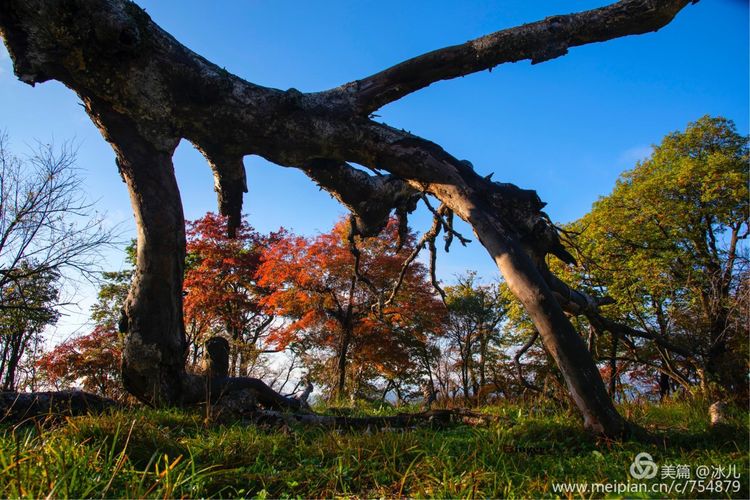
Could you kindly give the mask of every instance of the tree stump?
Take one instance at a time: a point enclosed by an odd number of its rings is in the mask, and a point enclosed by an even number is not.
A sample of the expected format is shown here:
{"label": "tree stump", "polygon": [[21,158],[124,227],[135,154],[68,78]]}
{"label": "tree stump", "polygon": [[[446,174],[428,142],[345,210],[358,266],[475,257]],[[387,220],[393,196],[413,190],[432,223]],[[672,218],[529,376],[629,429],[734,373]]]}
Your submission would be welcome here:
{"label": "tree stump", "polygon": [[204,374],[210,378],[226,378],[229,374],[229,342],[223,337],[215,336],[208,339],[205,343]]}
{"label": "tree stump", "polygon": [[728,422],[728,418],[726,413],[727,409],[726,403],[722,401],[718,401],[710,405],[709,409],[710,423],[711,427],[727,426]]}

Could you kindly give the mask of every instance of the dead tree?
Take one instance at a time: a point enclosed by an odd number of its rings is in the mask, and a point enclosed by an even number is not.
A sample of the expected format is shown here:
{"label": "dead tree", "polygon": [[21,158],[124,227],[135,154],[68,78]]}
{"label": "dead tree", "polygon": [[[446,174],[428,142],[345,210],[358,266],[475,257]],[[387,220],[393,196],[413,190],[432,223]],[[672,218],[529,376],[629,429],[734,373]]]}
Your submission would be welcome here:
{"label": "dead tree", "polygon": [[[570,47],[659,30],[691,0],[627,0],[582,13],[555,16],[418,56],[373,75],[322,92],[302,93],[293,88],[284,91],[248,83],[192,52],[155,24],[141,8],[126,0],[3,0],[0,4],[0,31],[21,81],[32,85],[53,79],[61,82],[79,95],[86,110],[116,154],[118,168],[129,189],[138,229],[137,269],[125,310],[127,337],[122,368],[126,389],[148,404],[182,404],[204,400],[203,379],[185,372],[185,342],[181,296],[185,251],[184,218],[171,158],[180,139],[187,139],[202,152],[213,170],[221,213],[238,225],[246,186],[243,156],[254,154],[282,166],[300,169],[354,213],[358,234],[366,236],[380,232],[392,210],[404,216],[413,205],[413,197],[428,194],[442,201],[446,210],[468,222],[535,323],[546,348],[555,359],[588,429],[613,436],[621,436],[627,427],[613,405],[586,346],[565,315],[564,308],[579,308],[569,298],[575,293],[549,273],[544,260],[548,253],[572,263],[572,257],[564,251],[536,193],[479,176],[468,162],[457,159],[432,142],[370,119],[374,111],[430,84],[526,59],[539,63],[564,55]],[[387,174],[371,175],[350,165],[350,161]],[[597,309],[597,302],[584,296],[584,308]]]}

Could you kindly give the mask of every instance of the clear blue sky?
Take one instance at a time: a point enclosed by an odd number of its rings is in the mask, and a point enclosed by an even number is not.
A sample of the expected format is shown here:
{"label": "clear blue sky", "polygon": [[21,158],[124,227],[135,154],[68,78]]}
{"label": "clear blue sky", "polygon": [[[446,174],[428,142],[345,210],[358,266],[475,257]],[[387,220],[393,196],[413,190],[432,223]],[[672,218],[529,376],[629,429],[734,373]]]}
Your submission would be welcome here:
{"label": "clear blue sky", "polygon": [[[537,190],[555,221],[566,222],[584,215],[596,198],[610,191],[618,175],[648,153],[651,144],[705,114],[722,115],[734,120],[742,133],[748,133],[748,6],[745,0],[704,0],[688,7],[661,32],[575,48],[567,56],[535,66],[523,62],[431,86],[379,110],[380,120],[437,142],[457,157],[471,160],[478,172],[495,172],[494,179]],[[282,89],[321,90],[368,75],[412,56],[546,16],[602,6],[607,1],[550,1],[330,1],[316,2],[139,0],[154,20],[188,47],[249,81]],[[15,80],[5,48],[0,48],[0,128],[8,131],[14,150],[22,152],[37,138],[41,141],[75,139],[80,143],[79,162],[86,173],[86,188],[113,221],[122,221],[131,233],[133,225],[127,193],[114,165],[114,155],[87,117],[76,96],[55,81],[32,88]],[[284,226],[306,235],[328,230],[344,210],[297,171],[276,167],[254,156],[245,159],[250,193],[245,196],[245,209],[255,227],[264,232]],[[187,218],[196,218],[215,207],[212,178],[203,158],[185,142],[177,150],[175,161]],[[497,272],[484,250],[475,242],[469,249],[456,249],[439,258],[440,276],[446,280],[466,269],[474,269],[490,280]],[[422,213],[413,219],[416,229],[425,229],[429,218]],[[110,268],[121,267],[122,254],[111,254]],[[85,317],[90,295],[80,302]]]}

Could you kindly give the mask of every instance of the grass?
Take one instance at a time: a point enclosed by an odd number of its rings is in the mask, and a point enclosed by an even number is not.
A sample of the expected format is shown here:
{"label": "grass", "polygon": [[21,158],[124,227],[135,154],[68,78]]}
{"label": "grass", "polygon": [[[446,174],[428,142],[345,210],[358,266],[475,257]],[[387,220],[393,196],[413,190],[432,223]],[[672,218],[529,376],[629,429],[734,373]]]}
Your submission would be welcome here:
{"label": "grass", "polygon": [[[553,483],[633,482],[627,470],[636,453],[649,452],[659,464],[721,466],[734,465],[742,474],[740,492],[694,492],[683,495],[651,494],[655,496],[748,497],[748,412],[734,409],[728,428],[709,429],[705,401],[695,400],[662,405],[630,404],[620,408],[632,420],[650,429],[656,438],[653,443],[599,441],[584,432],[574,412],[557,407],[507,404],[480,409],[500,416],[500,424],[479,428],[460,426],[440,430],[382,431],[363,433],[302,428],[278,430],[241,425],[206,425],[201,414],[177,410],[136,409],[103,415],[70,418],[50,424],[20,427],[0,426],[0,497],[126,497],[130,498],[223,497],[293,498],[300,497],[523,497],[592,496],[554,492]],[[360,406],[354,413],[386,415],[395,412],[392,408]]]}

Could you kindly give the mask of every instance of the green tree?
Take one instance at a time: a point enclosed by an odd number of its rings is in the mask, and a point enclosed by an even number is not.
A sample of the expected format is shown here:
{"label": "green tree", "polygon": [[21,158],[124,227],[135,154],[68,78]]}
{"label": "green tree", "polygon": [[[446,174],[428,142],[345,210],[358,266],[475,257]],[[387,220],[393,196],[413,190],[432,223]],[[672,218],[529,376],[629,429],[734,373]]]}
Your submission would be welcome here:
{"label": "green tree", "polygon": [[53,270],[40,270],[33,264],[23,261],[19,266],[5,273],[6,278],[10,275],[0,286],[0,389],[4,391],[15,391],[19,383],[18,369],[26,353],[31,349],[35,351],[42,341],[41,334],[46,327],[56,323],[60,315],[56,309],[59,296],[59,274]]}
{"label": "green tree", "polygon": [[130,244],[125,248],[126,258],[126,267],[120,271],[102,272],[99,290],[97,296],[97,301],[91,308],[91,318],[97,326],[110,330],[117,331],[122,312],[132,280],[135,263],[135,240],[131,240]]}
{"label": "green tree", "polygon": [[500,283],[485,285],[477,284],[476,273],[470,271],[467,275],[458,276],[456,284],[445,288],[446,297],[445,301],[448,309],[448,318],[444,333],[450,349],[458,356],[458,365],[460,373],[460,381],[464,397],[467,401],[471,395],[476,397],[482,388],[488,384],[487,368],[492,349],[492,344],[500,344],[501,324],[507,311],[508,301],[501,293]]}
{"label": "green tree", "polygon": [[[621,175],[612,193],[596,202],[591,212],[570,227],[581,234],[575,238],[575,244],[583,255],[586,269],[581,277],[591,289],[615,299],[615,305],[609,306],[606,313],[651,336],[681,347],[679,354],[654,342],[623,339],[626,347],[673,380],[684,384],[696,380],[704,386],[711,381],[733,393],[747,391],[746,374],[747,352],[746,333],[741,326],[741,276],[746,275],[748,223],[748,138],[737,133],[734,123],[724,118],[704,116],[680,132],[668,134],[647,159]],[[618,347],[613,337],[610,359],[618,358]]]}

